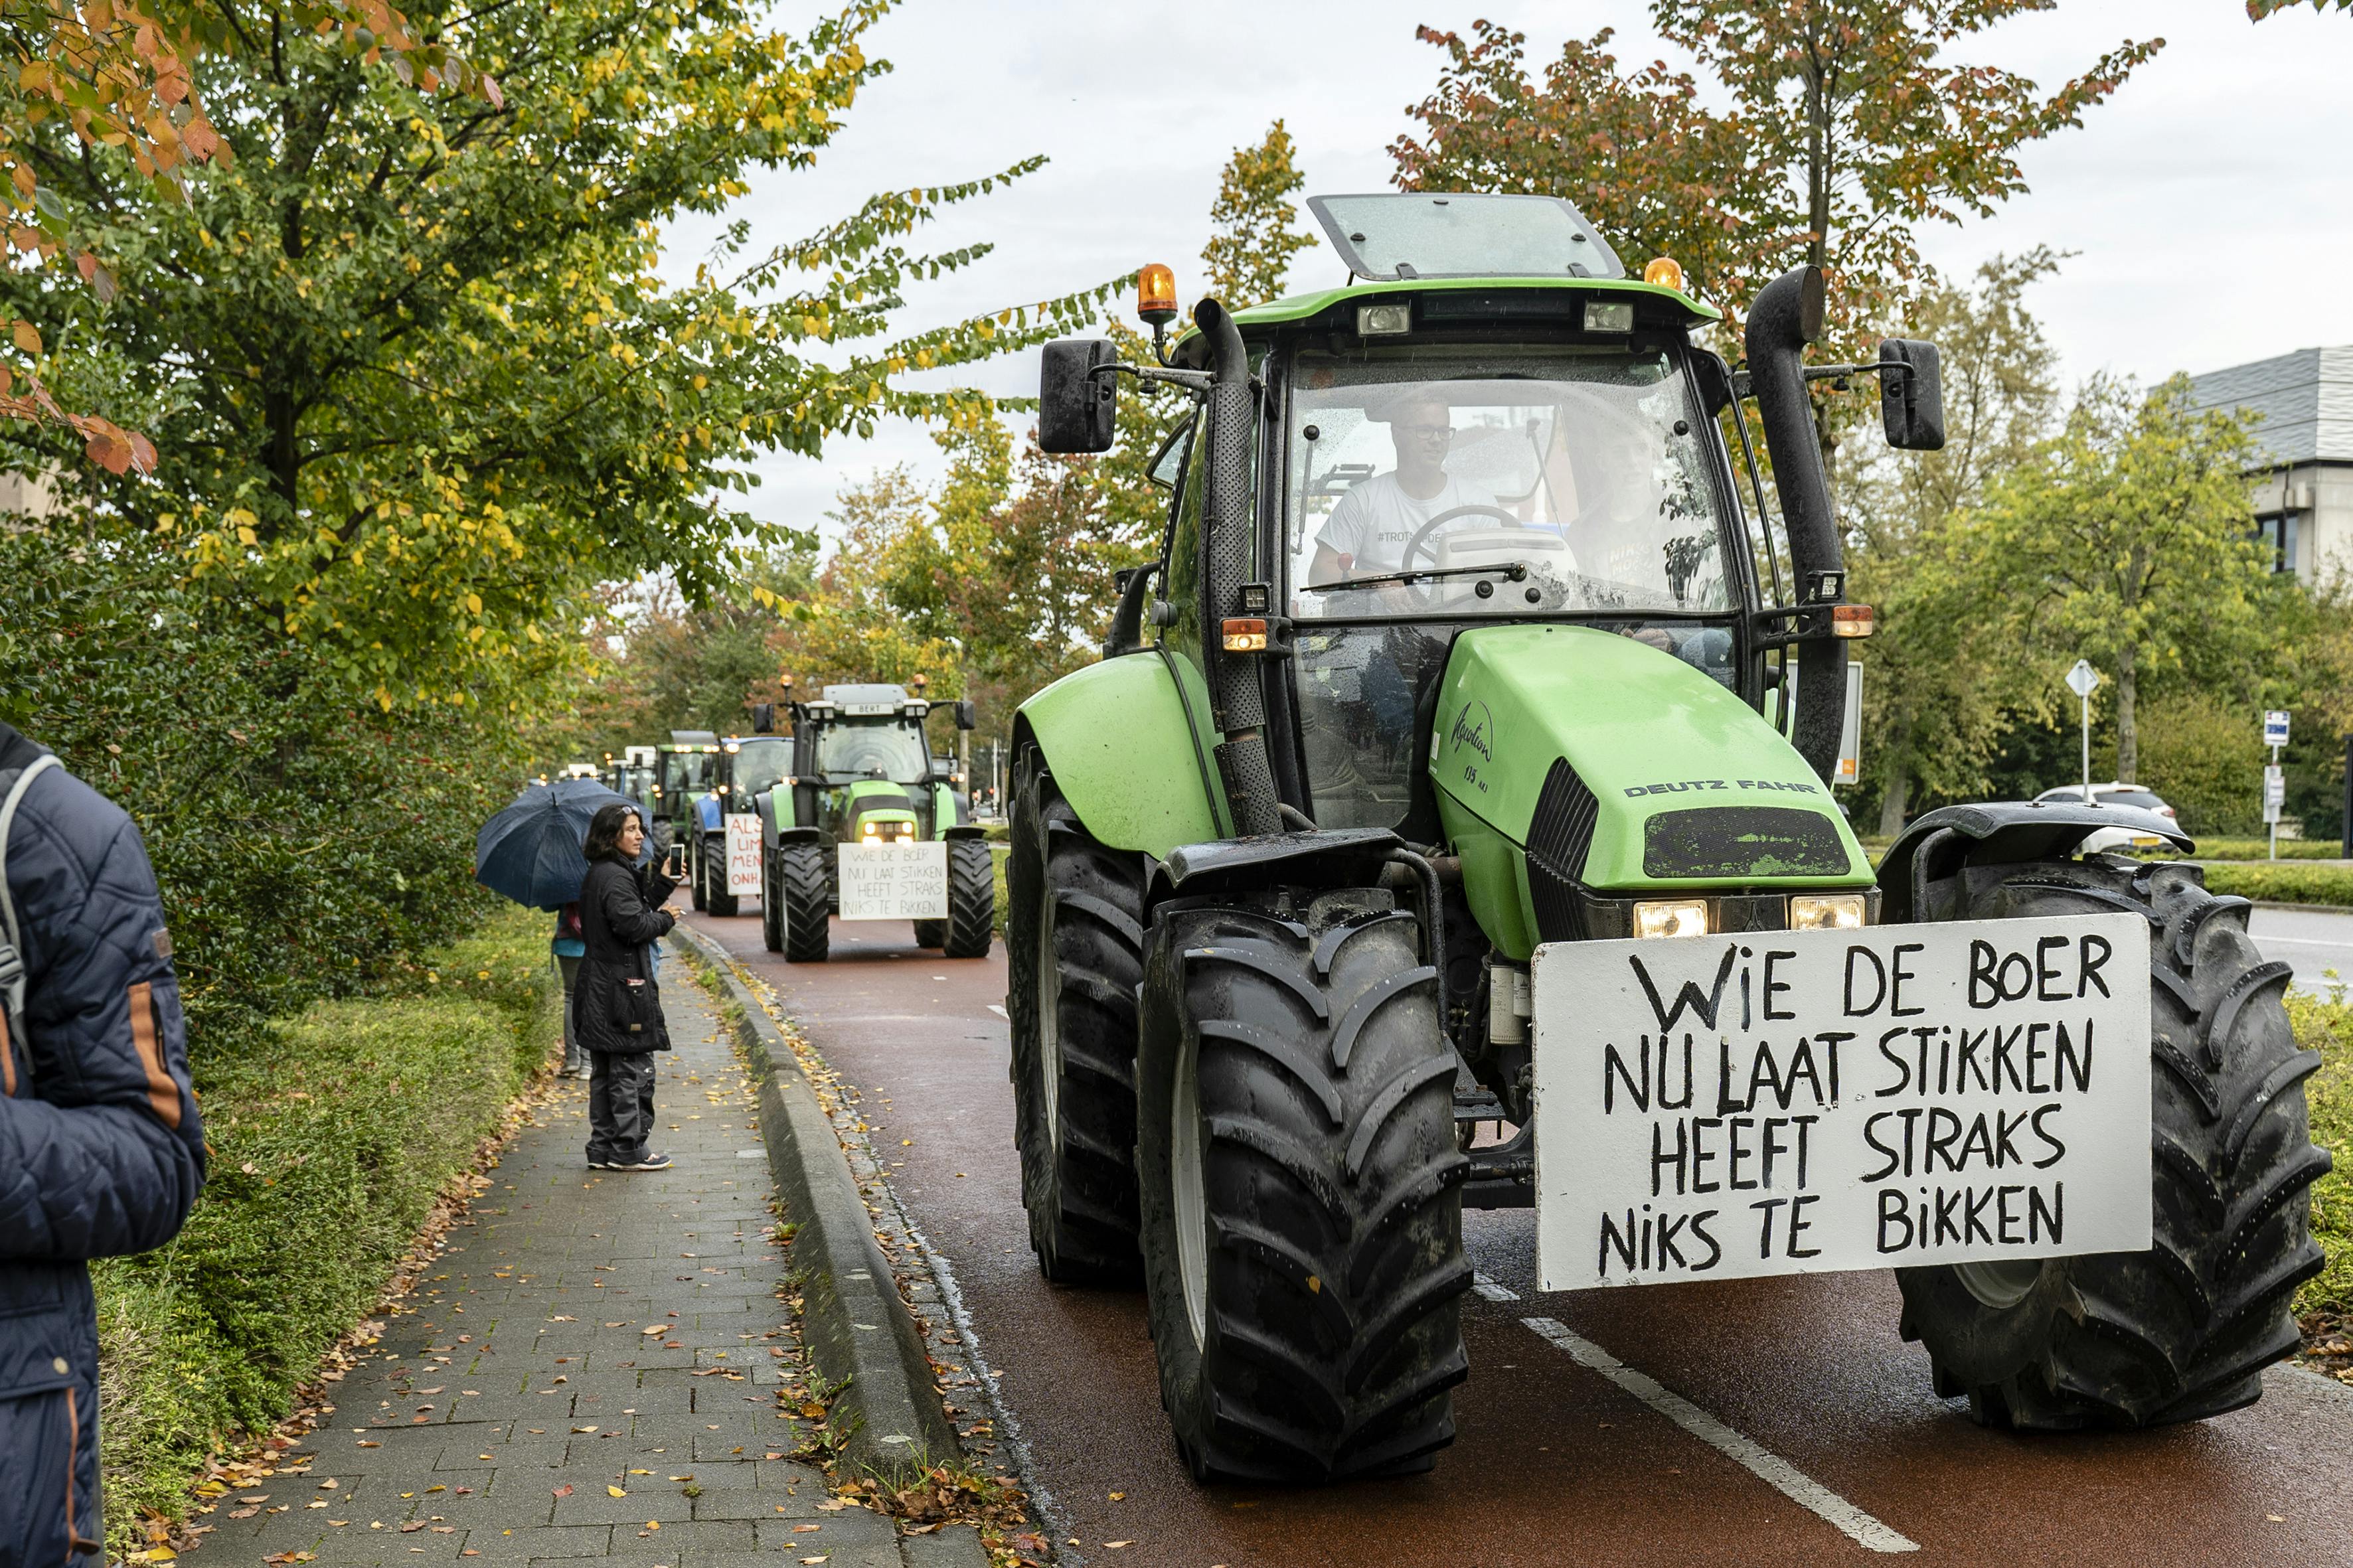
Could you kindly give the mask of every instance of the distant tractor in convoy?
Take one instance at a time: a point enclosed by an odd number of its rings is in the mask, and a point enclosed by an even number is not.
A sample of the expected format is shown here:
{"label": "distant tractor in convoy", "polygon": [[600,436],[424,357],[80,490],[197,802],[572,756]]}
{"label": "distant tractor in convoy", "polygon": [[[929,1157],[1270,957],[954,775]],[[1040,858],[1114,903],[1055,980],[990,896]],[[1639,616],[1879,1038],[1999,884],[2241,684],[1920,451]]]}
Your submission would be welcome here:
{"label": "distant tractor in convoy", "polygon": [[[719,736],[712,731],[671,730],[670,742],[655,746],[649,808],[650,819],[670,824],[673,866],[685,866],[696,803],[712,787],[720,754]],[[702,907],[698,896],[694,907]]]}
{"label": "distant tractor in convoy", "polygon": [[[1291,1483],[1422,1468],[1454,1435],[1450,1390],[1466,1376],[1464,1207],[1533,1207],[1538,1278],[1547,1290],[1892,1266],[1935,1389],[1985,1423],[2034,1429],[2143,1426],[2207,1417],[2259,1399],[2262,1370],[2298,1343],[2289,1300],[2323,1262],[2307,1227],[2308,1187],[2329,1160],[2308,1138],[2303,1083],[2320,1058],[2295,1046],[2281,1001],[2289,973],[2248,941],[2246,900],[2210,895],[2196,867],[2081,852],[2105,829],[2193,847],[2170,816],[2081,797],[1947,807],[1917,818],[1873,868],[1831,795],[1853,701],[1848,651],[1873,612],[1851,602],[1807,382],[1876,375],[1886,438],[1905,450],[1943,444],[1936,351],[1891,339],[1866,365],[1807,365],[1823,322],[1823,274],[1794,269],[1749,300],[1738,373],[1697,337],[1720,319],[1662,258],[1634,280],[1573,205],[1554,197],[1409,194],[1313,199],[1348,285],[1232,312],[1207,299],[1172,346],[1174,280],[1155,266],[1139,281],[1159,363],[1123,364],[1107,340],[1047,345],[1038,423],[1049,452],[1103,452],[1114,444],[1119,377],[1173,385],[1192,399],[1150,468],[1171,495],[1160,552],[1121,584],[1103,658],[1033,696],[1018,713],[1007,919],[1016,1126],[1033,1249],[1050,1279],[1144,1283],[1164,1405],[1194,1473]],[[840,811],[779,849],[785,884],[813,909],[829,884],[818,842],[848,842]],[[1780,511],[1767,510],[1743,410],[1762,424]],[[860,772],[828,749],[825,787]]]}
{"label": "distant tractor in convoy", "polygon": [[644,808],[650,808],[657,750],[652,746],[628,745],[618,758],[610,753],[606,754],[603,780],[607,786]]}
{"label": "distant tractor in convoy", "polygon": [[[793,962],[821,962],[829,954],[828,914],[850,920],[912,920],[917,942],[954,958],[986,956],[992,943],[995,914],[994,869],[982,828],[972,824],[963,777],[932,753],[924,726],[933,704],[895,684],[828,685],[819,700],[791,704],[790,766],[776,769],[773,782],[750,796],[760,831],[764,942]],[[973,727],[973,705],[965,700],[952,705],[958,730]]]}

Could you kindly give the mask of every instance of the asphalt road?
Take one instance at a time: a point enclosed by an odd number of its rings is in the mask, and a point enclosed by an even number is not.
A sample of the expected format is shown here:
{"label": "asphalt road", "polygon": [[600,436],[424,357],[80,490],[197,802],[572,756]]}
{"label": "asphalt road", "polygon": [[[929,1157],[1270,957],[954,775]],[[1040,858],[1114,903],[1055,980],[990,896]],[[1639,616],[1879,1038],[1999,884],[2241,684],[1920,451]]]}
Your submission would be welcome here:
{"label": "asphalt road", "polygon": [[2250,917],[2249,932],[2266,958],[2287,962],[2295,967],[2294,987],[2324,994],[2338,985],[2324,973],[2334,968],[2348,984],[2353,984],[2353,910],[2274,906],[2257,907]]}
{"label": "asphalt road", "polygon": [[1809,1564],[1871,1561],[1889,1550],[1970,1565],[2353,1565],[2353,1391],[2306,1373],[2274,1368],[2261,1405],[2208,1423],[2149,1433],[2025,1438],[1982,1430],[1930,1391],[1925,1355],[1898,1339],[1896,1289],[1883,1272],[1545,1296],[1535,1289],[1533,1216],[1526,1211],[1466,1215],[1466,1241],[1482,1280],[1464,1307],[1472,1376],[1455,1397],[1458,1439],[1427,1476],[1302,1491],[1193,1485],[1179,1464],[1161,1413],[1141,1294],[1049,1287],[1029,1255],[1013,1138],[1002,947],[986,960],[952,962],[915,946],[904,925],[835,923],[831,963],[792,966],[762,951],[755,917],[694,921],[766,974],[835,1068],[859,1089],[878,1150],[894,1151],[893,1184],[958,1281],[980,1344],[1018,1422],[1031,1476],[1068,1561],[1127,1568],[1369,1568],[1374,1565]]}

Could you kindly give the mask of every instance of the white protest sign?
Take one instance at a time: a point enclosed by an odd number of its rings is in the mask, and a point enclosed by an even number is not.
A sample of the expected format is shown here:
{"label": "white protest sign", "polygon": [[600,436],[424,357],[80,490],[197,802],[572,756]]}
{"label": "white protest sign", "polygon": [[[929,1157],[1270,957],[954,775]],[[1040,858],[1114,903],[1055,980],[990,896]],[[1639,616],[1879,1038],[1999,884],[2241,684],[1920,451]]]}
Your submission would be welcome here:
{"label": "white protest sign", "polygon": [[1542,945],[1533,962],[1539,1271],[1543,1289],[2145,1250],[2151,1245],[2151,1098],[2147,921],[2120,914]]}
{"label": "white protest sign", "polygon": [[843,920],[902,920],[944,918],[948,914],[945,842],[893,841],[839,847],[839,912]]}
{"label": "white protest sign", "polygon": [[723,818],[727,886],[726,890],[730,895],[760,894],[763,890],[761,858],[762,840],[759,818],[752,813],[729,814]]}

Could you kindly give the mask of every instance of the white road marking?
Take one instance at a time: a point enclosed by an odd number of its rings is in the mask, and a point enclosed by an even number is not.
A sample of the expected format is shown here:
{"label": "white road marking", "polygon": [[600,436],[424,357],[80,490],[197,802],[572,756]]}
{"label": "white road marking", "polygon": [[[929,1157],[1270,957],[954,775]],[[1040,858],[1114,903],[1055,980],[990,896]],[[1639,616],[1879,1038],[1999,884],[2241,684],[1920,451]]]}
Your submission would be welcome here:
{"label": "white road marking", "polygon": [[1524,1325],[1734,1460],[1867,1549],[1886,1553],[1915,1552],[1919,1545],[1816,1482],[1786,1461],[1640,1372],[1623,1364],[1607,1352],[1551,1318],[1524,1318]]}
{"label": "white road marking", "polygon": [[992,1003],[987,1005],[988,1010],[1002,1018],[1009,1019],[1009,1016],[1003,1005]]}
{"label": "white road marking", "polygon": [[1516,1293],[1484,1275],[1474,1272],[1472,1289],[1479,1296],[1492,1302],[1505,1302],[1517,1301],[1519,1298]]}

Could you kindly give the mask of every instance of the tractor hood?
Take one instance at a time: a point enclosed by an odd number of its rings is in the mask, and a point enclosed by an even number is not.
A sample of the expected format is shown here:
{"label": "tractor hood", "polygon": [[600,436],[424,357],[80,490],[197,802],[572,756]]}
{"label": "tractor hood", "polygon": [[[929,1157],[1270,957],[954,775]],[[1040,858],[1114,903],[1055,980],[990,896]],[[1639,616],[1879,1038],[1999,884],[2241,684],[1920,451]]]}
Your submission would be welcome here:
{"label": "tractor hood", "polygon": [[1869,862],[1823,784],[1782,735],[1720,682],[1673,655],[1617,633],[1587,626],[1521,625],[1468,629],[1455,639],[1434,714],[1429,769],[1449,831],[1458,840],[1500,836],[1556,877],[1600,890],[1731,885],[1865,886],[1873,880]]}

